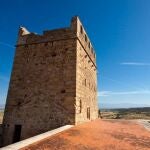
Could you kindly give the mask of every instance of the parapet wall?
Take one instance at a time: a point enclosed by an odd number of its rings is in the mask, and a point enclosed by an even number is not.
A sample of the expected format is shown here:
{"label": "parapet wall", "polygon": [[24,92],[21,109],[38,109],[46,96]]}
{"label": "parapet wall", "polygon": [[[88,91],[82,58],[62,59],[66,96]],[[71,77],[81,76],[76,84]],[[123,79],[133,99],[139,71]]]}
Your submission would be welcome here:
{"label": "parapet wall", "polygon": [[93,64],[96,68],[96,55],[94,51],[94,49],[86,32],[81,22],[78,17],[73,17],[71,21],[71,23],[70,27],[63,28],[59,29],[44,31],[42,35],[41,35],[34,33],[31,32],[31,33],[26,29],[23,27],[21,27],[19,33],[18,37],[17,46],[21,45],[32,44],[46,43],[47,44],[52,41],[54,42],[55,41],[74,38],[77,38],[81,44],[83,48],[86,52],[89,57],[93,63]]}
{"label": "parapet wall", "polygon": [[2,147],[1,150],[17,150],[25,148],[23,147],[28,147],[29,145],[34,144],[38,142],[47,138],[50,138],[51,136],[55,136],[54,135],[64,131],[71,128],[72,127],[74,126],[71,125],[65,125],[67,126],[63,126],[59,128],[46,132],[42,134],[40,134],[36,136],[29,138],[25,140],[23,140],[19,142],[9,145],[5,147]]}
{"label": "parapet wall", "polygon": [[[20,31],[19,32],[17,44],[17,46],[29,44],[29,45],[34,44],[47,43],[53,41],[63,40],[65,39],[74,38],[75,36],[75,34],[69,29],[71,28],[64,28],[62,29],[55,30],[45,31],[44,30],[43,35],[41,35],[33,33],[29,33],[25,35]],[[25,30],[25,28],[21,27],[20,30]]]}
{"label": "parapet wall", "polygon": [[[93,61],[93,64],[96,68],[96,55],[94,49],[90,40],[80,20],[78,17],[73,17],[71,23],[71,27],[74,31],[75,30],[77,37],[84,50],[85,50],[88,56],[90,57],[91,61]],[[76,31],[75,29],[76,26]]]}

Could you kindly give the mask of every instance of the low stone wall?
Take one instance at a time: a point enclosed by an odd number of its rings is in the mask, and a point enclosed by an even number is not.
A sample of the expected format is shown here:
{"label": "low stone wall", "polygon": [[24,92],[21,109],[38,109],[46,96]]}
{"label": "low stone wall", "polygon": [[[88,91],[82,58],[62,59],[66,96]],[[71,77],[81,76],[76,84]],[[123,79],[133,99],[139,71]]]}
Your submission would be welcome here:
{"label": "low stone wall", "polygon": [[59,133],[72,127],[72,125],[68,125],[52,130],[39,135],[32,137],[22,141],[9,145],[5,147],[1,148],[1,150],[18,150],[29,145],[42,140],[55,134]]}

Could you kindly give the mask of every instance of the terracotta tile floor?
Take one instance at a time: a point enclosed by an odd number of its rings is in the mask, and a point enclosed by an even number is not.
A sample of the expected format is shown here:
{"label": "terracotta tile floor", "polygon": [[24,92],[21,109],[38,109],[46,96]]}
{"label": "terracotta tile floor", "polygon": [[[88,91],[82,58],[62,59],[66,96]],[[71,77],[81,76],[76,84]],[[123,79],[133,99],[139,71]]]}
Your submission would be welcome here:
{"label": "terracotta tile floor", "polygon": [[102,120],[98,119],[98,120],[87,123],[82,124],[60,133],[48,138],[22,149],[23,150],[150,150],[150,132],[147,130],[142,126],[137,123],[132,121],[118,120]]}

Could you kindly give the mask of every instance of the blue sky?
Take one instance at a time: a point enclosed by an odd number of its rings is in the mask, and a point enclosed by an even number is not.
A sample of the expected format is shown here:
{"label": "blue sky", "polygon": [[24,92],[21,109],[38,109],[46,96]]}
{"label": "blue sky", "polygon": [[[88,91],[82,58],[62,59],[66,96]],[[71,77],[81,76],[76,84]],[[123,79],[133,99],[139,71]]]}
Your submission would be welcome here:
{"label": "blue sky", "polygon": [[80,17],[93,44],[97,55],[98,77],[98,97],[100,103],[124,104],[125,103],[150,105],[150,8],[150,0],[92,0],[94,1],[86,0],[57,0],[53,1],[45,0],[41,1],[29,0],[1,0],[0,3],[0,104],[4,104],[6,98],[11,70],[14,56],[17,34],[19,26],[25,26],[29,31],[33,32],[42,33],[43,30],[52,29],[62,27],[69,26],[71,17],[77,15]]}

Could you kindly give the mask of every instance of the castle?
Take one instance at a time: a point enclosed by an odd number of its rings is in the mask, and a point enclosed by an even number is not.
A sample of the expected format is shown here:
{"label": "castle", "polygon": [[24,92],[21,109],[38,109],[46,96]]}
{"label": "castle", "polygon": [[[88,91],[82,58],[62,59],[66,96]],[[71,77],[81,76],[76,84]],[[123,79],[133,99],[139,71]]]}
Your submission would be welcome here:
{"label": "castle", "polygon": [[42,35],[31,33],[23,27],[20,26],[16,48],[16,53],[13,66],[4,115],[3,126],[3,145],[7,145],[36,135],[50,130],[67,124],[75,125],[98,118],[97,91],[97,79],[96,58],[96,54],[81,22],[78,17],[73,17],[71,21],[70,27],[48,31],[44,31]]}

